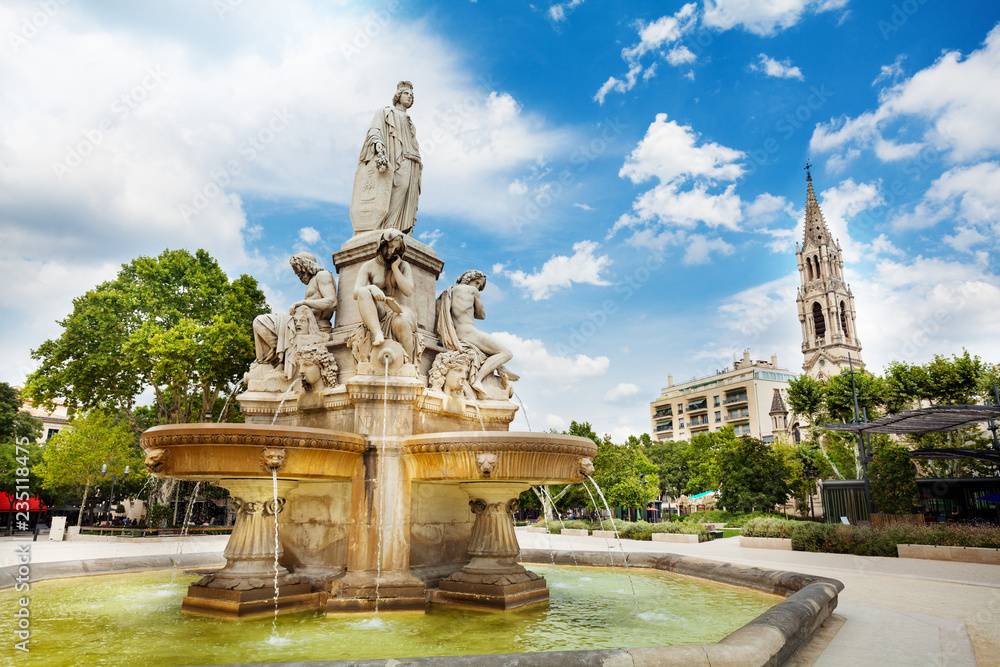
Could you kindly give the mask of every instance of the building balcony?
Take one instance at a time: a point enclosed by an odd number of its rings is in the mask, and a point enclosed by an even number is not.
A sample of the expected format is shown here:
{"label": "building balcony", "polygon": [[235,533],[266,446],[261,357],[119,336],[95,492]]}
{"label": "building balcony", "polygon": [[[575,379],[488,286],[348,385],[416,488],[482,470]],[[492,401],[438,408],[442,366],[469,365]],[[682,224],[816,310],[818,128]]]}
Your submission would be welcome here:
{"label": "building balcony", "polygon": [[744,393],[743,394],[731,395],[727,395],[724,401],[723,400],[723,405],[735,405],[740,403],[744,403],[748,402],[748,395]]}
{"label": "building balcony", "polygon": [[657,425],[656,430],[657,434],[658,433],[672,430],[673,426],[672,422],[666,422],[668,423]]}
{"label": "building balcony", "polygon": [[743,421],[748,421],[750,417],[749,411],[741,411],[740,413],[727,415],[726,420],[727,423]]}

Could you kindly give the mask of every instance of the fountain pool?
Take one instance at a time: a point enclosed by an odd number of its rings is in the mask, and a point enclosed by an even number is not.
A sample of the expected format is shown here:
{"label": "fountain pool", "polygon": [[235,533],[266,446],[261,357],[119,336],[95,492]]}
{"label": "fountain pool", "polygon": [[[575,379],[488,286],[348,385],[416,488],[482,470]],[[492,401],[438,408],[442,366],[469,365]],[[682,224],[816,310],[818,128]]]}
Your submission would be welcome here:
{"label": "fountain pool", "polygon": [[[532,565],[532,569],[546,578],[551,602],[504,613],[476,611],[449,606],[431,606],[427,614],[331,615],[316,611],[278,617],[276,639],[269,618],[240,623],[222,619],[176,613],[181,599],[198,575],[165,571],[49,581],[32,584],[32,653],[18,657],[18,665],[196,665],[276,661],[353,660],[407,656],[434,656],[713,643],[772,607],[781,597],[657,571],[633,570],[632,578],[640,603],[636,610],[628,580],[621,569]],[[14,608],[14,590],[0,591],[0,606]],[[0,631],[11,637],[13,618],[1,617]]]}

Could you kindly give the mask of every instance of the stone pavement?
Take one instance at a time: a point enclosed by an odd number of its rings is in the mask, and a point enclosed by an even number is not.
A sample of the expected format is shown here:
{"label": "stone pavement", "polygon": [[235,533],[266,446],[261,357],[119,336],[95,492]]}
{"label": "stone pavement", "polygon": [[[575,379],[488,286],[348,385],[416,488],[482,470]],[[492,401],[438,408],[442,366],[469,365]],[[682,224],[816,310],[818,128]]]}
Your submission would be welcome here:
{"label": "stone pavement", "polygon": [[661,543],[528,533],[523,528],[516,530],[521,547],[534,549],[635,551],[672,553],[774,569],[781,569],[835,578],[845,583],[833,623],[828,622],[812,642],[799,652],[792,664],[798,667],[889,666],[939,665],[944,666],[1000,666],[1000,566],[912,559],[869,557],[743,548],[736,537],[697,544]]}
{"label": "stone pavement", "polygon": [[[736,537],[698,544],[660,543],[528,533],[522,527],[515,532],[522,547],[535,549],[635,551],[681,554],[772,569],[782,569],[836,578],[845,584],[835,616],[793,660],[795,667],[877,666],[882,667],[924,665],[956,666],[973,665],[1000,667],[1000,566],[911,559],[881,558],[743,548]],[[77,540],[51,543],[42,535],[36,543],[0,537],[0,567],[16,564],[15,545],[30,543],[33,564],[139,556],[216,553],[221,557],[228,535],[178,538],[115,539],[120,541]]]}

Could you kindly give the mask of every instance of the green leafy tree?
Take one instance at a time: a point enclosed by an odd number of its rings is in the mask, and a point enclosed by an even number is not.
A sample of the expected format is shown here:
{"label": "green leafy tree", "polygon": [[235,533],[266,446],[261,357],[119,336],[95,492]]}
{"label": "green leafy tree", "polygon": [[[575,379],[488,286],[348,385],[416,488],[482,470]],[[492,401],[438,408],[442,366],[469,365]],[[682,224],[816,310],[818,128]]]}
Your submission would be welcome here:
{"label": "green leafy tree", "polygon": [[91,488],[105,479],[110,486],[111,475],[123,475],[127,465],[130,469],[130,476],[143,477],[147,475],[135,433],[128,422],[99,410],[94,410],[87,413],[78,414],[48,442],[44,449],[42,463],[38,467],[38,472],[46,488],[83,488],[80,514],[77,525],[81,525],[82,517]]}
{"label": "green leafy tree", "polygon": [[[855,419],[854,396],[851,375],[848,371],[832,377],[826,382],[824,395],[826,411],[831,420],[835,422],[849,422]],[[883,389],[881,379],[865,371],[855,371],[853,386],[856,390],[858,402],[858,419],[862,418],[862,409],[867,416],[869,422],[877,418],[883,401]]]}
{"label": "green leafy tree", "polygon": [[[599,446],[597,455],[594,460],[595,473],[594,479],[603,491],[609,505],[613,507],[619,506],[632,509],[645,507],[645,501],[650,497],[648,488],[657,489],[659,483],[656,476],[657,468],[645,455],[641,448],[615,444],[606,439]],[[647,486],[642,485],[643,474]]]}
{"label": "green leafy tree", "polygon": [[717,504],[725,510],[736,512],[768,511],[777,505],[785,503],[791,492],[789,484],[793,475],[793,470],[786,457],[782,452],[755,438],[744,437],[733,443],[727,443],[716,455],[720,487]]}
{"label": "green leafy tree", "polygon": [[0,382],[0,443],[19,441],[25,438],[34,441],[40,438],[42,434],[42,423],[22,409],[22,399],[17,389],[5,382]]}
{"label": "green leafy tree", "polygon": [[238,381],[255,356],[251,324],[256,315],[266,312],[265,298],[253,278],[244,275],[230,282],[207,251],[165,250],[158,258],[140,257],[123,266],[116,279],[100,285],[75,300],[73,312],[59,324],[64,328],[61,337],[43,342],[32,354],[41,366],[28,377],[24,393],[37,404],[50,406],[56,397],[65,397],[67,407],[121,411],[133,425],[139,424],[134,413],[137,396],[151,388],[156,399],[157,423],[184,423],[211,419],[221,393]]}
{"label": "green leafy tree", "polygon": [[825,389],[823,383],[808,375],[804,374],[790,381],[787,396],[789,406],[794,413],[807,417],[811,424],[816,424],[818,415],[823,411]]}
{"label": "green leafy tree", "polygon": [[917,498],[916,470],[907,448],[893,444],[886,444],[876,449],[869,470],[872,497],[881,512],[892,514],[908,514],[912,512]]}

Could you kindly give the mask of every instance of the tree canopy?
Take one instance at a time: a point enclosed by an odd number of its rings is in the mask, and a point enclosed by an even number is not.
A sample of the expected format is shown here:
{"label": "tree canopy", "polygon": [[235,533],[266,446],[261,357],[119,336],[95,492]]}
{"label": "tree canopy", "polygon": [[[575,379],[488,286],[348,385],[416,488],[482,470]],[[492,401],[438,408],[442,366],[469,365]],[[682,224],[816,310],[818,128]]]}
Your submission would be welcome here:
{"label": "tree canopy", "polygon": [[74,312],[58,323],[64,328],[61,337],[44,342],[31,354],[41,365],[28,379],[24,393],[37,404],[50,406],[56,397],[65,397],[67,407],[120,411],[135,425],[134,409],[137,397],[151,387],[156,398],[157,423],[182,423],[209,419],[221,392],[240,379],[254,357],[252,322],[256,315],[266,312],[265,298],[254,279],[244,274],[231,282],[207,251],[166,250],[155,258],[142,256],[123,266],[115,280],[103,283],[74,300]]}
{"label": "tree canopy", "polygon": [[793,476],[793,469],[782,451],[756,438],[743,437],[734,442],[727,442],[716,454],[720,487],[717,504],[727,511],[740,512],[769,511],[777,505],[785,504],[791,492],[790,483]]}
{"label": "tree canopy", "polygon": [[42,435],[42,425],[40,421],[30,415],[27,411],[21,410],[22,400],[19,391],[6,382],[0,382],[0,443],[19,441],[25,438],[31,441],[37,440]]}

